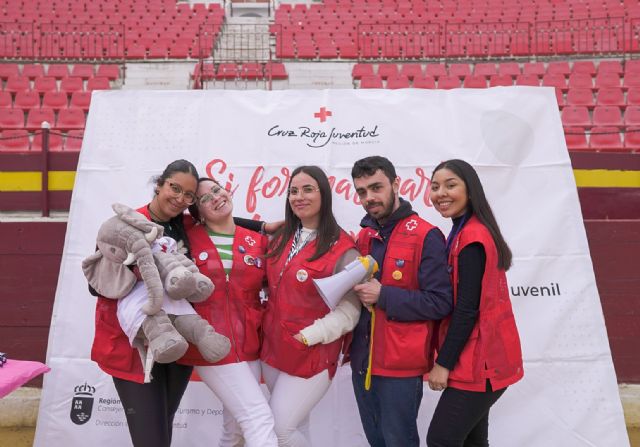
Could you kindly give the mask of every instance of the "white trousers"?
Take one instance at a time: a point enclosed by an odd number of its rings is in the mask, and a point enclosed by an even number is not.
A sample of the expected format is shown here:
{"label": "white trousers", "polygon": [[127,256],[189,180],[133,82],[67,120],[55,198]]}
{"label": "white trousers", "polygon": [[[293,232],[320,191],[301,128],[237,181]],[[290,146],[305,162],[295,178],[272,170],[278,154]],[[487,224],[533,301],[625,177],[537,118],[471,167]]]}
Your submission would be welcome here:
{"label": "white trousers", "polygon": [[331,385],[331,381],[326,370],[308,379],[293,376],[274,368],[263,362],[262,367],[263,377],[271,394],[269,402],[275,421],[275,429],[279,447],[310,447],[311,443],[308,429],[310,412],[325,394]]}
{"label": "white trousers", "polygon": [[259,360],[212,366],[196,366],[195,369],[202,380],[215,394],[223,404],[223,432],[219,443],[219,447],[277,447],[277,440],[274,430],[274,419],[266,397],[260,386],[261,364]]}

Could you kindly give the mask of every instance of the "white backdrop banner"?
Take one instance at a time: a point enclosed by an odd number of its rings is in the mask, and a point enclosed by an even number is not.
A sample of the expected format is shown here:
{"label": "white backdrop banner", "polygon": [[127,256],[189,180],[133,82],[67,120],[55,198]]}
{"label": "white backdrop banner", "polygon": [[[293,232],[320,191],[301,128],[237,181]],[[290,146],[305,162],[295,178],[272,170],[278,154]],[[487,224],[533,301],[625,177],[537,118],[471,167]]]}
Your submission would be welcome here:
{"label": "white backdrop banner", "polygon": [[[298,165],[319,164],[332,179],[335,215],[344,228],[355,233],[363,213],[351,182],[350,171],[355,160],[371,155],[384,155],[394,163],[401,178],[401,195],[412,203],[419,213],[447,233],[451,225],[437,214],[428,199],[430,172],[439,161],[461,157],[476,166],[503,232],[514,253],[514,265],[508,277],[525,359],[525,379],[510,388],[491,411],[490,436],[493,446],[629,446],[625,424],[576,189],[552,88],[503,87],[488,89],[437,90],[231,91],[122,91],[94,93],[75,182],[49,338],[47,361],[52,371],[45,376],[35,446],[130,445],[124,414],[111,380],[88,358],[92,341],[95,299],[88,292],[80,261],[93,252],[99,224],[113,214],[109,205],[118,201],[137,208],[152,199],[151,177],[160,174],[168,163],[181,157],[193,161],[202,176],[213,176],[234,192],[235,215],[270,220],[282,219],[290,172]],[[349,367],[341,367],[329,392],[312,413],[311,434],[314,446],[357,447],[366,445],[351,387]],[[216,446],[222,420],[220,403],[201,382],[190,383],[175,420],[173,446]],[[426,389],[419,420],[422,443],[439,394]],[[73,403],[92,409],[89,417],[79,418]]]}

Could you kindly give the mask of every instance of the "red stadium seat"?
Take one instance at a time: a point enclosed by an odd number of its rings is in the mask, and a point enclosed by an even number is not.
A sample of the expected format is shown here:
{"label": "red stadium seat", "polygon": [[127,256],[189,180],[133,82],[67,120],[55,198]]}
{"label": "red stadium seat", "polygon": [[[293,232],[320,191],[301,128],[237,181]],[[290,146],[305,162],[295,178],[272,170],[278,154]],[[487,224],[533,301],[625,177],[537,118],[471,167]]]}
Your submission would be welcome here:
{"label": "red stadium seat", "polygon": [[486,78],[498,74],[495,63],[480,63],[475,65],[473,72],[474,75],[479,76],[483,76]]}
{"label": "red stadium seat", "polygon": [[446,76],[448,75],[446,67],[444,64],[427,64],[425,70],[425,74],[428,75],[432,76],[437,79],[438,78],[442,76]]}
{"label": "red stadium seat", "polygon": [[498,64],[498,73],[501,75],[507,75],[513,78],[521,74],[521,72],[519,64],[515,62],[505,62]]}
{"label": "red stadium seat", "polygon": [[15,77],[20,76],[20,71],[18,65],[14,63],[2,63],[0,66],[0,79],[5,80],[11,77]]}
{"label": "red stadium seat", "polygon": [[390,64],[379,64],[378,66],[377,73],[382,79],[386,79],[390,77],[394,77],[398,76],[399,72],[398,69],[397,64],[393,64],[389,63]]}
{"label": "red stadium seat", "polygon": [[39,64],[25,64],[22,69],[22,76],[26,77],[32,80],[36,78],[45,76],[44,69],[43,65]]}
{"label": "red stadium seat", "polygon": [[401,66],[400,73],[402,75],[407,76],[407,78],[413,80],[413,79],[421,77],[423,74],[422,66],[420,64],[406,63]]}
{"label": "red stadium seat", "polygon": [[40,97],[38,93],[29,89],[28,91],[21,91],[16,93],[14,105],[15,109],[22,109],[22,111],[27,112],[29,109],[38,108],[40,107]]}
{"label": "red stadium seat", "polygon": [[56,126],[57,129],[65,130],[74,129],[84,129],[85,125],[85,114],[82,109],[70,108],[60,110],[57,121]]}
{"label": "red stadium seat", "polygon": [[640,105],[640,87],[633,87],[635,88],[631,88],[627,91],[626,104],[629,105]]}
{"label": "red stadium seat", "polygon": [[623,124],[622,116],[621,111],[619,107],[607,106],[595,106],[593,114],[593,126],[622,126]]}
{"label": "red stadium seat", "polygon": [[425,75],[418,77],[414,78],[413,83],[413,87],[415,88],[430,89],[435,89],[436,85],[434,77],[430,75]]}
{"label": "red stadium seat", "polygon": [[611,72],[621,75],[625,72],[620,61],[618,60],[602,60],[598,65],[598,73]]}
{"label": "red stadium seat", "polygon": [[561,113],[562,122],[565,127],[574,127],[572,126],[582,127],[586,128],[591,127],[592,124],[588,109],[583,106],[568,106],[564,107]]}
{"label": "red stadium seat", "polygon": [[640,106],[628,106],[625,112],[624,123],[627,126],[640,126]]}
{"label": "red stadium seat", "polygon": [[454,63],[449,65],[448,71],[450,76],[455,76],[459,78],[463,78],[467,76],[471,75],[471,70],[469,64],[459,63]]}
{"label": "red stadium seat", "polygon": [[51,77],[42,77],[40,78],[35,78],[33,90],[37,92],[42,94],[48,92],[53,92],[58,90],[57,86],[57,82],[55,78]]}
{"label": "red stadium seat", "polygon": [[509,74],[499,74],[497,75],[492,75],[490,78],[489,83],[490,87],[503,86],[512,86],[514,81],[513,80],[512,76]]}
{"label": "red stadium seat", "polygon": [[383,88],[383,82],[382,78],[377,75],[371,76],[363,76],[360,81],[360,89],[379,89]]}
{"label": "red stadium seat", "polygon": [[407,76],[398,74],[398,75],[387,78],[386,89],[394,89],[409,88],[410,84],[409,80]]}
{"label": "red stadium seat", "polygon": [[526,75],[535,75],[541,78],[546,72],[545,68],[544,63],[540,62],[528,62],[523,65],[522,73]]}
{"label": "red stadium seat", "polygon": [[567,146],[569,150],[589,150],[589,145],[586,136],[584,128],[580,127],[571,127],[565,129],[565,138]]}
{"label": "red stadium seat", "polygon": [[77,91],[79,92],[73,92],[71,96],[70,103],[69,107],[81,109],[86,112],[89,110],[91,99],[91,92],[83,92]]}
{"label": "red stadium seat", "polygon": [[[63,139],[61,135],[56,133],[49,133],[49,151],[57,152],[62,151],[63,147]],[[42,151],[42,140],[43,138],[42,133],[37,133],[34,137],[31,146],[31,151]]]}
{"label": "red stadium seat", "polygon": [[7,82],[5,86],[5,90],[10,92],[15,93],[27,90],[30,90],[30,82],[27,77],[19,76],[10,76],[7,80]]}
{"label": "red stadium seat", "polygon": [[453,89],[461,87],[461,79],[457,76],[454,75],[450,76],[441,76],[438,80],[438,89]]}
{"label": "red stadium seat", "polygon": [[[0,132],[0,152],[24,152],[29,151],[30,147],[28,131],[24,130],[9,130],[5,129]],[[0,123],[0,127],[3,127]]]}
{"label": "red stadium seat", "polygon": [[595,65],[593,61],[574,61],[571,71],[573,73],[586,73],[593,76],[597,73]]}
{"label": "red stadium seat", "polygon": [[560,62],[550,62],[547,67],[546,72],[548,74],[560,74],[564,76],[569,76],[571,73],[571,69],[567,61],[562,61]]}
{"label": "red stadium seat", "polygon": [[50,64],[47,70],[47,76],[53,77],[57,79],[63,79],[69,76],[69,67],[65,64]]}
{"label": "red stadium seat", "polygon": [[485,76],[481,75],[471,75],[465,77],[463,81],[463,88],[487,88],[487,80]]}
{"label": "red stadium seat", "polygon": [[640,87],[640,71],[638,72],[631,72],[633,73],[625,72],[625,74],[623,84],[624,88],[635,88]]}
{"label": "red stadium seat", "polygon": [[10,108],[13,106],[13,102],[12,98],[11,93],[4,91],[0,91],[0,108]]}
{"label": "red stadium seat", "polygon": [[627,127],[625,133],[624,143],[624,147],[627,151],[640,152],[640,127]]}
{"label": "red stadium seat", "polygon": [[634,60],[629,60],[625,61],[624,69],[625,75],[633,73],[640,73],[640,59],[632,59]]}
{"label": "red stadium seat", "polygon": [[47,121],[51,127],[55,127],[55,115],[53,110],[49,108],[41,108],[39,109],[34,109],[30,110],[27,116],[26,128],[29,130],[36,130],[41,128],[42,122]]}
{"label": "red stadium seat", "polygon": [[103,77],[108,79],[112,81],[119,79],[120,75],[120,66],[115,64],[103,64],[97,67],[96,77]]}
{"label": "red stadium seat", "polygon": [[265,77],[271,76],[272,79],[277,80],[287,79],[288,77],[284,63],[274,62],[267,62],[264,67]]}
{"label": "red stadium seat", "polygon": [[607,106],[624,107],[625,105],[624,93],[622,89],[618,87],[611,88],[603,88],[598,91],[597,98],[597,105]]}
{"label": "red stadium seat", "polygon": [[573,73],[569,76],[568,85],[568,89],[579,88],[588,88],[593,89],[593,81],[591,75],[587,73]]}
{"label": "red stadium seat", "polygon": [[524,73],[517,76],[515,84],[519,86],[540,86],[540,81],[538,75],[533,73],[528,74]]}
{"label": "red stadium seat", "polygon": [[595,79],[595,88],[597,89],[611,87],[620,87],[620,78],[618,74],[613,72],[599,72]]}
{"label": "red stadium seat", "polygon": [[559,88],[563,91],[567,89],[567,83],[564,74],[560,73],[548,73],[543,76],[542,81],[542,86]]}
{"label": "red stadium seat", "polygon": [[75,64],[71,71],[71,77],[79,77],[85,80],[94,77],[94,66],[89,64]]}
{"label": "red stadium seat", "polygon": [[68,104],[68,96],[66,92],[57,92],[48,92],[44,94],[43,99],[42,107],[50,108],[57,111],[63,108],[67,108]]}
{"label": "red stadium seat", "polygon": [[238,65],[234,63],[221,63],[218,67],[216,75],[216,79],[225,80],[225,79],[229,80],[238,78],[240,74]]}
{"label": "red stadium seat", "polygon": [[595,105],[592,89],[588,88],[575,88],[573,89],[569,89],[567,94],[566,103],[569,106],[584,106],[592,109]]}
{"label": "red stadium seat", "polygon": [[609,127],[606,126],[602,127],[595,127],[591,129],[589,145],[591,149],[594,149],[600,151],[621,151],[623,147],[620,131],[617,127]]}
{"label": "red stadium seat", "polygon": [[86,90],[90,92],[96,90],[110,90],[111,88],[108,78],[96,77],[88,80]]}
{"label": "red stadium seat", "polygon": [[83,130],[70,130],[67,134],[66,139],[65,137],[64,151],[73,152],[78,152],[81,150],[82,140],[84,132]]}
{"label": "red stadium seat", "polygon": [[78,91],[84,91],[83,85],[83,81],[81,78],[73,77],[63,78],[60,82],[60,91],[70,93]]}

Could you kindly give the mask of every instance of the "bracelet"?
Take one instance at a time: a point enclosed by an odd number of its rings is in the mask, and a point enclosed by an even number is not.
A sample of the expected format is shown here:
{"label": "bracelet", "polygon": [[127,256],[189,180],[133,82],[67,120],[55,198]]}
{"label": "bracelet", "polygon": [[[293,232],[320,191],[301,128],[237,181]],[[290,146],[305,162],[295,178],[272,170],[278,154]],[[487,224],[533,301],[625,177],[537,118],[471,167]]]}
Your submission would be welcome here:
{"label": "bracelet", "polygon": [[300,335],[302,339],[302,341],[305,346],[309,346],[309,345],[308,341],[304,335],[300,332]]}
{"label": "bracelet", "polygon": [[264,221],[262,221],[260,231],[261,234],[264,235],[266,234],[266,229],[265,231],[266,226],[266,222]]}

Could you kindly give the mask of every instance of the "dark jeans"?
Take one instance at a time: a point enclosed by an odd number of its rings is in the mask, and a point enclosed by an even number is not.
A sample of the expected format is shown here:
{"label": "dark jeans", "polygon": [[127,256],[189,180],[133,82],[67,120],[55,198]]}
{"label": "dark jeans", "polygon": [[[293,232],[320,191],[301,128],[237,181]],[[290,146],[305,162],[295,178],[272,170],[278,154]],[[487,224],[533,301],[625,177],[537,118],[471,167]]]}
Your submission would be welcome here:
{"label": "dark jeans", "polygon": [[416,422],[423,393],[423,385],[422,376],[403,378],[376,376],[372,376],[372,383],[369,391],[364,390],[364,383],[365,375],[355,372],[351,375],[361,420],[369,444],[373,447],[418,447],[420,443]]}
{"label": "dark jeans", "polygon": [[488,421],[490,408],[503,394],[506,388],[494,392],[488,384],[488,390],[484,392],[477,392],[461,390],[453,388],[446,388],[443,392],[437,405],[427,435],[427,447],[488,447]]}
{"label": "dark jeans", "polygon": [[113,377],[114,384],[124,409],[132,442],[135,447],[169,447],[171,443],[174,416],[188,384],[193,367],[181,365],[175,363],[165,364],[156,363],[152,370],[153,379],[150,383],[142,384]]}

